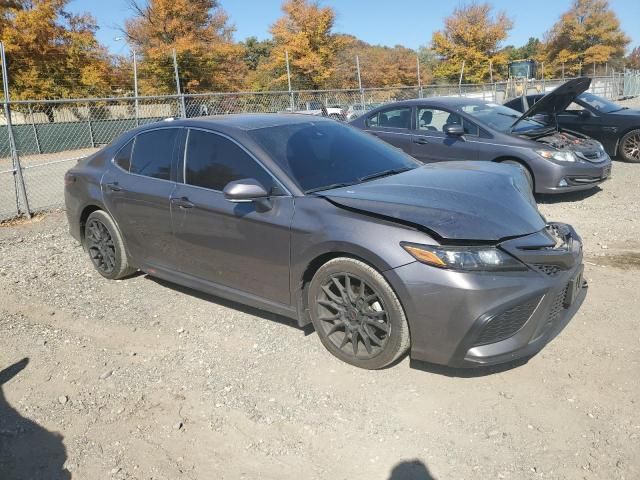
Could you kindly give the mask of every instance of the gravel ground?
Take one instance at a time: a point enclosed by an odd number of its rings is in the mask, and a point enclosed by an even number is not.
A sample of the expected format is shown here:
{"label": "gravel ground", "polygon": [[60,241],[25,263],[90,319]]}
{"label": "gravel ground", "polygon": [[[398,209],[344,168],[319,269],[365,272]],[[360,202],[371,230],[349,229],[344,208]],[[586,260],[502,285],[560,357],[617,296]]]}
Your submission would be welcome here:
{"label": "gravel ground", "polygon": [[615,162],[612,180],[593,193],[540,199],[540,209],[549,219],[571,222],[584,237],[589,294],[580,312],[556,340],[529,362],[481,371],[453,370],[405,360],[392,368],[374,372],[355,369],[331,357],[311,330],[300,330],[288,320],[141,276],[111,283],[95,273],[80,246],[69,237],[62,211],[0,229],[0,478],[5,479],[232,479],[635,479],[640,478],[640,383],[640,329],[638,325],[640,274],[640,166]]}

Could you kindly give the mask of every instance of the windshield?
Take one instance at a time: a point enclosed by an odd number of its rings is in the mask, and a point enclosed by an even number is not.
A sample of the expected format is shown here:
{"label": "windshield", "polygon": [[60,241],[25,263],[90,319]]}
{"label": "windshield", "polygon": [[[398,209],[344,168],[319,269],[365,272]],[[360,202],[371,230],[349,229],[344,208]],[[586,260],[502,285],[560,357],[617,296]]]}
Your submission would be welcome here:
{"label": "windshield", "polygon": [[502,105],[489,103],[485,104],[472,103],[474,104],[462,105],[459,109],[475,118],[480,122],[496,130],[507,133],[522,133],[528,131],[537,130],[547,127],[542,123],[530,118],[523,119],[517,124],[515,129],[511,130],[513,124],[522,114],[517,111]]}
{"label": "windshield", "polygon": [[336,122],[322,121],[314,122],[309,122],[255,129],[247,132],[296,183],[305,192],[316,191],[320,189],[354,184],[386,173],[390,174],[409,169],[417,168],[420,164],[403,152],[380,141],[354,128]]}
{"label": "windshield", "polygon": [[610,113],[616,111],[622,110],[624,108],[616,104],[598,96],[585,92],[578,96],[579,100],[596,110],[603,113]]}

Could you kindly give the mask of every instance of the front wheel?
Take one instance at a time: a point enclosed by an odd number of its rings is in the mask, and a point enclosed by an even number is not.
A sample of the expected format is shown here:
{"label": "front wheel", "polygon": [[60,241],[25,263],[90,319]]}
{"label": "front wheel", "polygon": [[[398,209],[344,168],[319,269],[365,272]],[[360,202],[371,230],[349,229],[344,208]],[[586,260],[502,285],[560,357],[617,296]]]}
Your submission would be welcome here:
{"label": "front wheel", "polygon": [[97,210],[90,214],[86,222],[84,230],[84,239],[85,247],[90,257],[95,269],[104,277],[108,279],[119,279],[130,275],[136,271],[134,267],[129,266],[123,240],[112,218],[105,211]]}
{"label": "front wheel", "polygon": [[363,262],[351,258],[344,257],[331,260],[321,267],[315,275],[308,289],[308,299],[312,322],[323,345],[336,357],[358,367],[368,369],[380,369],[392,363],[408,350],[410,342],[409,330],[403,308],[391,287],[379,272]]}
{"label": "front wheel", "polygon": [[620,142],[619,151],[622,158],[626,161],[636,163],[640,163],[640,128],[629,132],[623,136]]}

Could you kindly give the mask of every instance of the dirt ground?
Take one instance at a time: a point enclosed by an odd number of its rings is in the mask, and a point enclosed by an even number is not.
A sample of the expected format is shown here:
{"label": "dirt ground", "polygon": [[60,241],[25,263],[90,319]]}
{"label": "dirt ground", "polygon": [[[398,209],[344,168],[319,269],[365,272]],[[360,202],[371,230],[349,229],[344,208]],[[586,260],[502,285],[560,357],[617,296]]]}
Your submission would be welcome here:
{"label": "dirt ground", "polygon": [[22,224],[0,227],[0,479],[32,479],[368,479],[640,479],[640,200],[640,166],[615,162],[612,179],[595,192],[561,198],[540,198],[540,209],[550,219],[571,222],[584,237],[589,294],[581,310],[559,337],[526,363],[479,371],[454,370],[405,360],[384,371],[363,371],[340,362],[327,353],[311,330],[302,331],[285,319],[164,283],[142,275],[116,283],[101,279],[79,246],[68,236],[65,215],[59,211]]}

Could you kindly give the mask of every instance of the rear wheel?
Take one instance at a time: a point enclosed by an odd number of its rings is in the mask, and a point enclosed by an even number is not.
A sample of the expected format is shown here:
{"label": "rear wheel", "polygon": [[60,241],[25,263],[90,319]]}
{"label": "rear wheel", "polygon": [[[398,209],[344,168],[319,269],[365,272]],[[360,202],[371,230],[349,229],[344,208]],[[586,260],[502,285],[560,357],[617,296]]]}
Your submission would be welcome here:
{"label": "rear wheel", "polygon": [[123,240],[114,222],[106,212],[98,210],[89,215],[86,222],[84,232],[84,239],[86,249],[96,270],[104,277],[110,279],[119,279],[130,275],[136,271],[134,267],[129,266]]}
{"label": "rear wheel", "polygon": [[535,193],[535,186],[533,177],[531,173],[528,168],[523,165],[523,164],[516,160],[505,160],[501,162],[501,163],[513,165],[517,166],[521,168],[524,174],[529,185],[531,191]]}
{"label": "rear wheel", "polygon": [[322,343],[335,357],[358,367],[368,369],[379,369],[391,364],[408,350],[410,342],[409,331],[403,308],[391,287],[378,271],[361,261],[350,258],[343,257],[331,260],[321,267],[315,275],[308,290],[308,299],[312,321]]}
{"label": "rear wheel", "polygon": [[629,132],[622,137],[619,148],[619,153],[624,160],[629,162],[640,163],[640,128]]}

